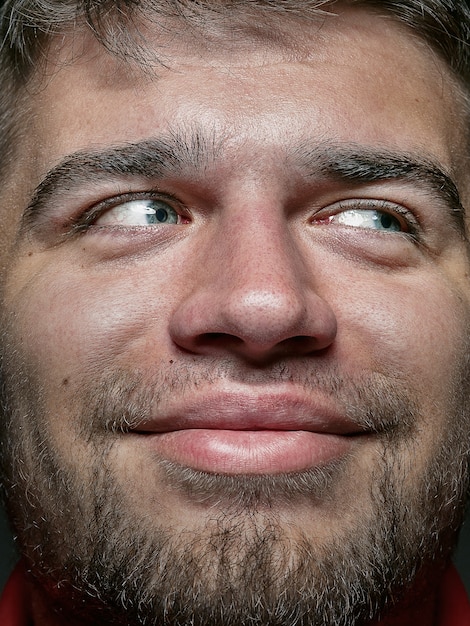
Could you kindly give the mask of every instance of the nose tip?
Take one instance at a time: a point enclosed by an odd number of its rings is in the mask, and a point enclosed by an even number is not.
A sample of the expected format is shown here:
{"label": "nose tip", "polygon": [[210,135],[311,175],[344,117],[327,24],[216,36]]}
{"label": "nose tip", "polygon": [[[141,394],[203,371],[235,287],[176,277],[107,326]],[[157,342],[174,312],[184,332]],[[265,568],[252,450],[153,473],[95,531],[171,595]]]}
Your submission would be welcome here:
{"label": "nose tip", "polygon": [[217,298],[209,292],[199,293],[184,304],[173,318],[171,332],[174,341],[180,347],[193,353],[210,354],[229,352],[252,361],[270,360],[276,358],[307,354],[325,349],[335,340],[337,329],[336,317],[326,302],[313,292],[297,294],[293,289],[281,290],[265,288],[247,291],[235,290],[228,294],[219,293]]}
{"label": "nose tip", "polygon": [[226,311],[226,326],[231,326],[230,330],[232,335],[242,339],[245,350],[260,354],[275,349],[284,352],[294,348],[305,353],[315,349],[321,349],[330,344],[336,333],[336,321],[334,316],[328,319],[328,309],[321,313],[324,319],[317,318],[314,329],[309,321],[308,308],[302,298],[298,298],[295,293],[283,292],[267,289],[254,291],[240,295],[232,299]]}

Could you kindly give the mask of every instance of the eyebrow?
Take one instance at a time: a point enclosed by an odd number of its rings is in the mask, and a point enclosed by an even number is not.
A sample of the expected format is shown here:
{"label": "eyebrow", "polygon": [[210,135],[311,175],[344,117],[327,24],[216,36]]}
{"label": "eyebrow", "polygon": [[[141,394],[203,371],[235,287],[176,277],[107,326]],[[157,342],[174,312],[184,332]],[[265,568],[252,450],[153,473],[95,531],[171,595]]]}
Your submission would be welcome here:
{"label": "eyebrow", "polygon": [[[23,215],[23,225],[30,226],[55,198],[95,181],[107,180],[111,177],[131,176],[156,181],[169,177],[194,175],[199,177],[210,164],[217,161],[222,149],[222,144],[197,132],[186,134],[171,133],[166,136],[112,147],[103,150],[79,151],[66,157],[49,171],[38,185]],[[465,235],[465,210],[461,202],[457,186],[451,176],[433,159],[412,153],[404,153],[353,144],[334,144],[324,142],[311,147],[305,145],[289,150],[287,161],[295,163],[304,173],[306,179],[331,180],[357,186],[385,181],[398,181],[413,185],[438,198],[449,209],[449,215],[461,233]]]}

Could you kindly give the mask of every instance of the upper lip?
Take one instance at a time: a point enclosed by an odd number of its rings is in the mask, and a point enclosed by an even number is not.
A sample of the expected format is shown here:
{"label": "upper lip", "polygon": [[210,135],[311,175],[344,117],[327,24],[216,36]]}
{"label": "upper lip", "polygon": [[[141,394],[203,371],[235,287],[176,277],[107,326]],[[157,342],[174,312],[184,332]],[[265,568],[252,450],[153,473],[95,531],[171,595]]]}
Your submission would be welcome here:
{"label": "upper lip", "polygon": [[205,389],[177,400],[171,400],[157,410],[155,415],[143,420],[131,428],[132,432],[145,433],[162,433],[190,429],[245,430],[262,430],[307,431],[326,434],[349,435],[364,433],[364,429],[344,413],[334,400],[300,391],[284,391],[280,389],[267,391],[242,390],[234,391]]}

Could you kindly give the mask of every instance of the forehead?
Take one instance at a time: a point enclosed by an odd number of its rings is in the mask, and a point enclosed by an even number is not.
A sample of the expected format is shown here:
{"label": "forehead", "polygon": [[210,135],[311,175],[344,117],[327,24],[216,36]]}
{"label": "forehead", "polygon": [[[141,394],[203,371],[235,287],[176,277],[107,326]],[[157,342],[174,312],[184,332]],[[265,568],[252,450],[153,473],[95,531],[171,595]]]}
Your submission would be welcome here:
{"label": "forehead", "polygon": [[[429,114],[429,98],[435,99],[439,89],[443,92],[436,105],[442,103],[449,90],[451,81],[446,66],[421,40],[395,21],[360,9],[343,8],[336,14],[326,15],[316,21],[282,17],[273,22],[273,28],[257,32],[235,26],[231,30],[216,21],[198,35],[193,31],[185,32],[184,25],[163,24],[159,27],[147,24],[144,33],[150,57],[154,54],[165,64],[139,70],[131,61],[111,55],[88,33],[59,41],[52,47],[49,66],[36,99],[38,111],[44,107],[53,115],[72,110],[88,101],[93,101],[90,118],[100,105],[95,96],[107,97],[119,92],[137,102],[147,88],[158,85],[161,91],[178,85],[188,85],[187,98],[191,98],[190,86],[197,84],[202,98],[217,87],[211,79],[200,83],[200,73],[209,79],[211,72],[229,85],[244,81],[245,94],[248,98],[261,80],[260,73],[277,72],[280,79],[271,85],[273,93],[295,87],[302,69],[309,73],[320,89],[337,91],[338,96],[347,89],[357,96],[366,85],[371,107],[385,101],[381,93],[398,109],[410,104],[409,100],[414,98],[415,108],[425,115]],[[392,74],[395,78],[394,83],[401,88],[393,95],[388,87]],[[343,103],[339,97],[336,103],[338,109],[351,105],[350,99]],[[291,97],[302,102],[302,94],[293,92]],[[81,93],[79,102],[74,100],[77,91]],[[311,91],[310,96],[313,102],[316,94]],[[252,84],[248,81],[251,70]],[[454,112],[449,110],[446,119]]]}
{"label": "forehead", "polygon": [[228,147],[250,146],[251,152],[270,151],[273,157],[306,141],[315,141],[371,145],[398,150],[425,153],[441,163],[444,169],[458,174],[466,147],[464,117],[458,87],[444,63],[422,41],[392,19],[360,9],[338,8],[338,13],[307,21],[299,18],[277,18],[272,28],[256,29],[215,22],[198,34],[178,23],[148,24],[142,30],[150,60],[163,60],[143,67],[109,53],[90,34],[83,32],[53,43],[45,76],[39,75],[31,91],[32,114],[22,150],[32,170],[29,179],[35,182],[66,155],[79,151],[144,140],[162,133],[186,131],[190,126],[223,140]]}

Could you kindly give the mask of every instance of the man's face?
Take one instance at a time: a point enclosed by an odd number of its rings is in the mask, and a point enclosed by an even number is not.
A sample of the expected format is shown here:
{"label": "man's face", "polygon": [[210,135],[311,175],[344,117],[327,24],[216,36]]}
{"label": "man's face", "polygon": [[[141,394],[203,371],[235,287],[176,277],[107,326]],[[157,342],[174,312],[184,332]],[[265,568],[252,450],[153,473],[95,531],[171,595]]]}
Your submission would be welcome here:
{"label": "man's face", "polygon": [[[444,171],[465,191],[460,158],[466,146],[456,87],[434,54],[391,21],[359,11],[345,11],[318,24],[291,23],[289,45],[213,38],[205,45],[181,33],[164,41],[166,68],[133,74],[96,44],[87,41],[80,59],[48,67],[48,77],[32,97],[33,115],[19,151],[18,165],[1,193],[12,245],[4,260],[4,399],[12,418],[10,464],[23,503],[10,506],[25,553],[53,597],[59,581],[97,595],[128,622],[151,624],[158,610],[176,623],[260,623],[359,624],[396,594],[400,578],[406,588],[416,566],[426,571],[436,533],[446,552],[462,509],[454,510],[465,459],[469,300],[467,251],[458,202]],[[61,60],[68,59],[77,41],[60,50]]]}

